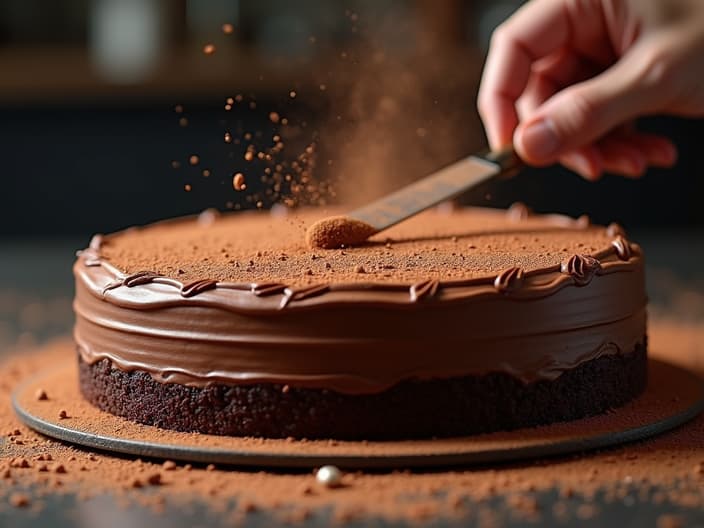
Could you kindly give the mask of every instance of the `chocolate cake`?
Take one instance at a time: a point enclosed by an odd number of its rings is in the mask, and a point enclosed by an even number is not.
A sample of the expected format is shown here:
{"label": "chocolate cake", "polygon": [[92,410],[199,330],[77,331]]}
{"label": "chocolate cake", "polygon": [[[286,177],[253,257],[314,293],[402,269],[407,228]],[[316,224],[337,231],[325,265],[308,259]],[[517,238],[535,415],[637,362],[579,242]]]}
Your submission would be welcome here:
{"label": "chocolate cake", "polygon": [[466,435],[544,424],[598,414],[628,401],[644,390],[646,379],[646,300],[642,254],[615,223],[606,228],[557,215],[529,215],[523,206],[504,211],[478,208],[425,213],[374,237],[365,245],[329,250],[308,248],[304,237],[307,227],[332,211],[302,211],[283,216],[260,212],[219,215],[208,212],[196,218],[169,221],[94,239],[76,262],[75,334],[82,394],[99,408],[138,422],[181,431],[278,438],[390,439]]}

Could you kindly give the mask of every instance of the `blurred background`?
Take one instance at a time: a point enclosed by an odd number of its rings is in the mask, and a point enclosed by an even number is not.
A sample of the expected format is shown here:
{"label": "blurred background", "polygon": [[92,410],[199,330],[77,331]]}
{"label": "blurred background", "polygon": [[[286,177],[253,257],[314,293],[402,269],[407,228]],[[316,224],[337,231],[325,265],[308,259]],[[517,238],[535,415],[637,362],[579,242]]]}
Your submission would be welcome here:
{"label": "blurred background", "polygon": [[[0,133],[3,168],[1,179],[0,236],[12,238],[29,235],[87,235],[214,207],[222,210],[255,207],[262,165],[243,160],[245,141],[223,141],[225,131],[237,139],[250,132],[261,144],[280,133],[292,158],[313,142],[317,150],[312,179],[333,182],[334,190],[321,201],[361,201],[405,183],[486,145],[474,99],[491,29],[520,5],[518,0],[327,0],[61,0],[0,0]],[[598,222],[617,220],[630,228],[704,225],[698,204],[704,195],[704,165],[698,143],[704,132],[703,121],[656,118],[642,122],[642,127],[668,133],[680,147],[681,159],[673,171],[652,171],[640,182],[610,176],[596,184],[587,183],[563,169],[532,170],[466,198],[473,203],[503,207],[519,199],[537,210],[591,215]],[[243,171],[248,183],[248,192],[233,191],[232,174]],[[288,126],[272,123],[269,114],[274,111],[288,118]],[[226,111],[229,97],[243,96]],[[265,198],[259,206],[266,207],[274,200]]]}

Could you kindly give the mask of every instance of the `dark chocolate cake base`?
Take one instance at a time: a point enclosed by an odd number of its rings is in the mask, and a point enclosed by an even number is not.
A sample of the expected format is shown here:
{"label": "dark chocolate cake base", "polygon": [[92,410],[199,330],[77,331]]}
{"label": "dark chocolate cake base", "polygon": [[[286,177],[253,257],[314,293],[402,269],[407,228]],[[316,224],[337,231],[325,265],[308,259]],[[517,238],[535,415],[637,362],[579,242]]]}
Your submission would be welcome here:
{"label": "dark chocolate cake base", "polygon": [[90,366],[79,358],[80,387],[86,399],[101,409],[137,422],[178,431],[223,435],[277,438],[392,439],[459,436],[513,429],[576,419],[601,413],[624,404],[644,391],[647,378],[647,347],[645,342],[630,353],[598,357],[562,374],[555,380],[525,384],[508,375],[499,373],[428,381],[405,381],[382,393],[369,395],[348,395],[322,389],[288,388],[276,384],[236,385],[217,384],[202,388],[158,382],[144,371],[125,372],[116,368],[106,358]]}

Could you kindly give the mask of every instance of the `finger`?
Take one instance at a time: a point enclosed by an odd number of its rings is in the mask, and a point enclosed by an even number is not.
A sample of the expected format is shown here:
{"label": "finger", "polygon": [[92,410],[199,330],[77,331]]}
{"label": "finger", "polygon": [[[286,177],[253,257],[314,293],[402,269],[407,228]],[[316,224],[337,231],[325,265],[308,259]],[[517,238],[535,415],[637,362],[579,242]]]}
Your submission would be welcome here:
{"label": "finger", "polygon": [[530,78],[526,87],[523,93],[516,103],[516,109],[520,120],[524,120],[530,117],[542,104],[561,89],[549,79],[541,75],[533,74]]}
{"label": "finger", "polygon": [[523,6],[507,21],[494,32],[483,74],[478,97],[478,107],[492,148],[500,148],[510,143],[518,121],[515,103],[525,88],[529,78],[533,62],[567,45],[570,25],[562,3],[552,0],[536,0]]}
{"label": "finger", "polygon": [[530,118],[535,110],[561,89],[571,84],[582,81],[591,77],[599,71],[598,66],[569,50],[561,50],[536,62],[533,66],[529,80],[525,89],[518,101],[516,107],[521,120]]}
{"label": "finger", "polygon": [[677,161],[678,154],[675,144],[668,138],[659,135],[640,132],[633,132],[626,137],[630,145],[640,151],[645,157],[649,166],[664,168],[668,168],[674,166]]}
{"label": "finger", "polygon": [[575,50],[571,48],[564,48],[536,62],[533,66],[532,73],[541,75],[548,78],[556,85],[562,88],[585,80],[592,77],[605,69],[605,65],[596,62],[580,54]]}
{"label": "finger", "polygon": [[602,177],[604,169],[603,161],[600,150],[595,145],[588,145],[583,147],[573,150],[564,154],[559,160],[561,164],[582,176],[589,181],[596,181]]}
{"label": "finger", "polygon": [[646,170],[648,165],[648,161],[645,155],[626,137],[610,136],[599,142],[598,145],[602,158],[604,171],[614,174],[617,174],[631,178],[637,178],[642,177]]}
{"label": "finger", "polygon": [[629,55],[604,72],[591,79],[565,88],[546,101],[534,114],[517,128],[514,139],[518,153],[527,162],[536,165],[547,165],[560,158],[565,153],[592,142],[625,121],[654,110],[657,104],[657,86],[642,82],[644,66],[639,53]]}

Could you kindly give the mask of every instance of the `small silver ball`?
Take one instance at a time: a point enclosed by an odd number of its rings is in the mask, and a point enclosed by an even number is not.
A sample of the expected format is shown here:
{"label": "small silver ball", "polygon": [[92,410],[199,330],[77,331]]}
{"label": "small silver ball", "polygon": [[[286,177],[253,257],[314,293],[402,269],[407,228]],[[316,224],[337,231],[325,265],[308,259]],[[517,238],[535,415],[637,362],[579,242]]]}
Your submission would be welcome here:
{"label": "small silver ball", "polygon": [[316,477],[317,482],[327,487],[331,488],[340,486],[342,482],[342,477],[343,475],[341,471],[338,467],[331,465],[326,465],[317,470]]}

